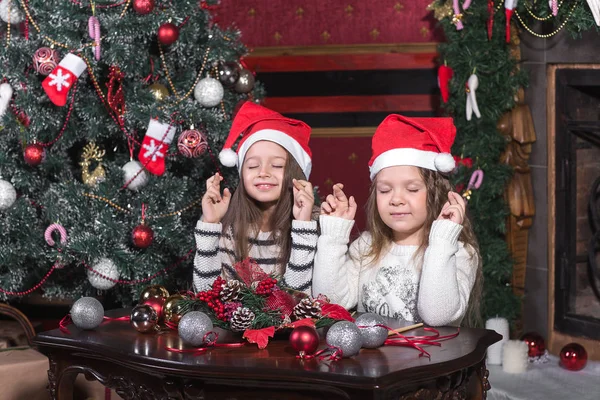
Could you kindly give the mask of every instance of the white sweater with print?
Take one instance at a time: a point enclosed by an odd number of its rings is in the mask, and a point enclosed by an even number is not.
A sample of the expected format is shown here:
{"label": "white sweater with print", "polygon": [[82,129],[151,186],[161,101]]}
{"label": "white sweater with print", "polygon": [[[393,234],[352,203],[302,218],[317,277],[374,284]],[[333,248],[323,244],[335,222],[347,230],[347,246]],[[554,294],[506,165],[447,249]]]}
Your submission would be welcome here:
{"label": "white sweater with print", "polygon": [[[222,233],[222,223],[207,223],[200,220],[196,224],[195,235],[197,249],[194,261],[193,283],[196,292],[210,289],[214,280],[220,275],[227,279],[236,279],[236,274],[232,261],[234,254],[234,243],[229,233]],[[311,291],[313,267],[318,236],[317,221],[305,221],[293,220],[291,232],[292,243],[290,257],[283,276],[283,285],[290,288],[307,293]],[[259,232],[258,237],[249,237],[249,257],[255,260],[265,273],[272,274],[276,272],[278,261],[277,256],[279,252],[270,232]]]}
{"label": "white sweater with print", "polygon": [[470,294],[474,284],[479,257],[471,247],[467,248],[458,239],[463,226],[448,220],[434,221],[430,232],[429,245],[425,252],[421,270],[414,265],[413,256],[418,247],[394,244],[375,265],[368,265],[363,259],[370,249],[371,237],[366,231],[348,247],[350,232],[355,221],[329,216],[320,216],[321,233],[318,242],[313,279],[313,296],[324,293],[331,301],[349,309],[357,306],[358,312],[371,312],[408,321],[423,322],[430,326],[459,325],[466,312]]}

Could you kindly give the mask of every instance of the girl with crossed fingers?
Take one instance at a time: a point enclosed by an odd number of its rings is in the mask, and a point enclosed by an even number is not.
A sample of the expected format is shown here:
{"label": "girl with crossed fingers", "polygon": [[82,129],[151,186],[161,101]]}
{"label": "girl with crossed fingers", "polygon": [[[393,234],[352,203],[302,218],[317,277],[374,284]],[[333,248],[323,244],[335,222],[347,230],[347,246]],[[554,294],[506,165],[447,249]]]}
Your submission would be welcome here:
{"label": "girl with crossed fingers", "polygon": [[[197,249],[194,262],[193,282],[196,291],[208,290],[219,274],[226,279],[239,279],[235,268],[235,264],[248,258],[253,259],[265,273],[283,279],[284,286],[307,293],[311,291],[313,266],[318,235],[317,222],[313,217],[314,196],[313,188],[308,179],[311,169],[311,152],[308,146],[311,128],[306,124],[297,120],[286,118],[275,112],[251,102],[246,102],[235,116],[227,141],[219,156],[221,163],[229,167],[237,166],[240,174],[239,186],[233,195],[227,187],[221,192],[222,177],[218,172],[206,181],[207,190],[202,200],[202,216],[198,222],[195,231]],[[231,148],[240,137],[236,153]]]}
{"label": "girl with crossed fingers", "polygon": [[446,174],[454,170],[454,160],[449,152],[457,132],[451,118],[408,118],[392,113],[381,123],[372,139],[373,154],[369,164],[372,183],[367,208],[368,229],[348,247],[349,239],[357,207],[354,197],[347,197],[341,184],[334,185],[332,194],[322,203],[320,221],[321,234],[319,238],[313,280],[313,297],[323,293],[333,302],[345,307],[415,322],[423,322],[431,326],[460,325],[466,315],[465,325],[480,325],[479,304],[482,282],[481,265],[477,242],[465,210],[465,202],[461,195],[453,191]]}

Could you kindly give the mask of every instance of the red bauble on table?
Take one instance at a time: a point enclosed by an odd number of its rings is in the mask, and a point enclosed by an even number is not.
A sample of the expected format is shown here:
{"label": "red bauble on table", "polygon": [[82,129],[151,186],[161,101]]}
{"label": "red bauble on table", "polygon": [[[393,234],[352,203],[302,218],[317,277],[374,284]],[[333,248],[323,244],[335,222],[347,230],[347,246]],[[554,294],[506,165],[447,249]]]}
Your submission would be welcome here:
{"label": "red bauble on table", "polygon": [[315,328],[308,326],[299,326],[294,329],[290,335],[289,340],[291,345],[295,350],[299,352],[300,358],[313,354],[317,349],[319,344],[319,337],[317,332]]}
{"label": "red bauble on table", "polygon": [[38,144],[34,143],[33,144],[29,144],[25,147],[24,152],[24,159],[26,163],[32,166],[38,166],[44,161],[46,153],[45,148]]}
{"label": "red bauble on table", "polygon": [[546,350],[545,342],[542,336],[537,333],[533,332],[529,332],[524,334],[521,338],[521,340],[526,342],[528,346],[528,357],[539,357],[543,356]]}
{"label": "red bauble on table", "polygon": [[160,43],[164,45],[170,45],[178,40],[179,34],[179,28],[174,24],[169,22],[163,24],[159,27],[157,36]]}
{"label": "red bauble on table", "polygon": [[147,248],[152,244],[154,236],[153,230],[149,226],[142,224],[134,228],[132,232],[132,240],[135,247],[140,248]]}
{"label": "red bauble on table", "polygon": [[137,13],[141,15],[145,15],[150,13],[154,10],[155,4],[154,0],[134,0],[133,3],[133,8]]}
{"label": "red bauble on table", "polygon": [[571,371],[578,371],[584,368],[587,363],[588,356],[586,351],[584,347],[577,343],[570,343],[563,347],[560,353],[560,360],[559,364],[561,367]]}

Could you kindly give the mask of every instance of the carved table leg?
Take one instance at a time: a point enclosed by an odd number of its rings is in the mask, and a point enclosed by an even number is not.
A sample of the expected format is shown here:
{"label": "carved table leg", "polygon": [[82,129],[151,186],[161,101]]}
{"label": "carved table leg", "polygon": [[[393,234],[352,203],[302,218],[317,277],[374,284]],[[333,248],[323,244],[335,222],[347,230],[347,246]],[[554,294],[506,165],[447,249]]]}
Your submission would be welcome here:
{"label": "carved table leg", "polygon": [[51,354],[49,357],[49,368],[48,373],[49,385],[48,387],[52,400],[73,400],[74,383],[79,371],[70,371],[67,367],[69,366],[62,360],[56,360]]}

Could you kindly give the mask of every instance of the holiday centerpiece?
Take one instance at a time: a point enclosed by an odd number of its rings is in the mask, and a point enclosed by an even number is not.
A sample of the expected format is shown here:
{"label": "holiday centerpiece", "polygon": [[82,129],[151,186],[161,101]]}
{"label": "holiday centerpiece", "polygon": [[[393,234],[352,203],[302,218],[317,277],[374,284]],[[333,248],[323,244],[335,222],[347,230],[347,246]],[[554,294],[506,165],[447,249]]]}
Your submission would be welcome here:
{"label": "holiday centerpiece", "polygon": [[[329,302],[324,296],[313,298],[303,293],[287,289],[282,281],[263,272],[256,262],[250,258],[236,264],[234,268],[238,279],[227,280],[219,277],[214,281],[211,288],[197,293],[179,301],[183,322],[187,314],[193,314],[194,318],[201,322],[206,320],[203,315],[194,313],[199,312],[209,317],[213,326],[226,330],[240,333],[248,342],[257,344],[259,348],[265,348],[270,338],[278,331],[295,328],[299,326],[308,326],[316,328],[328,327],[341,320],[354,321],[350,313],[340,306]],[[179,323],[179,333],[182,338],[191,336],[187,329],[194,329],[197,324],[188,323],[183,326]]]}

